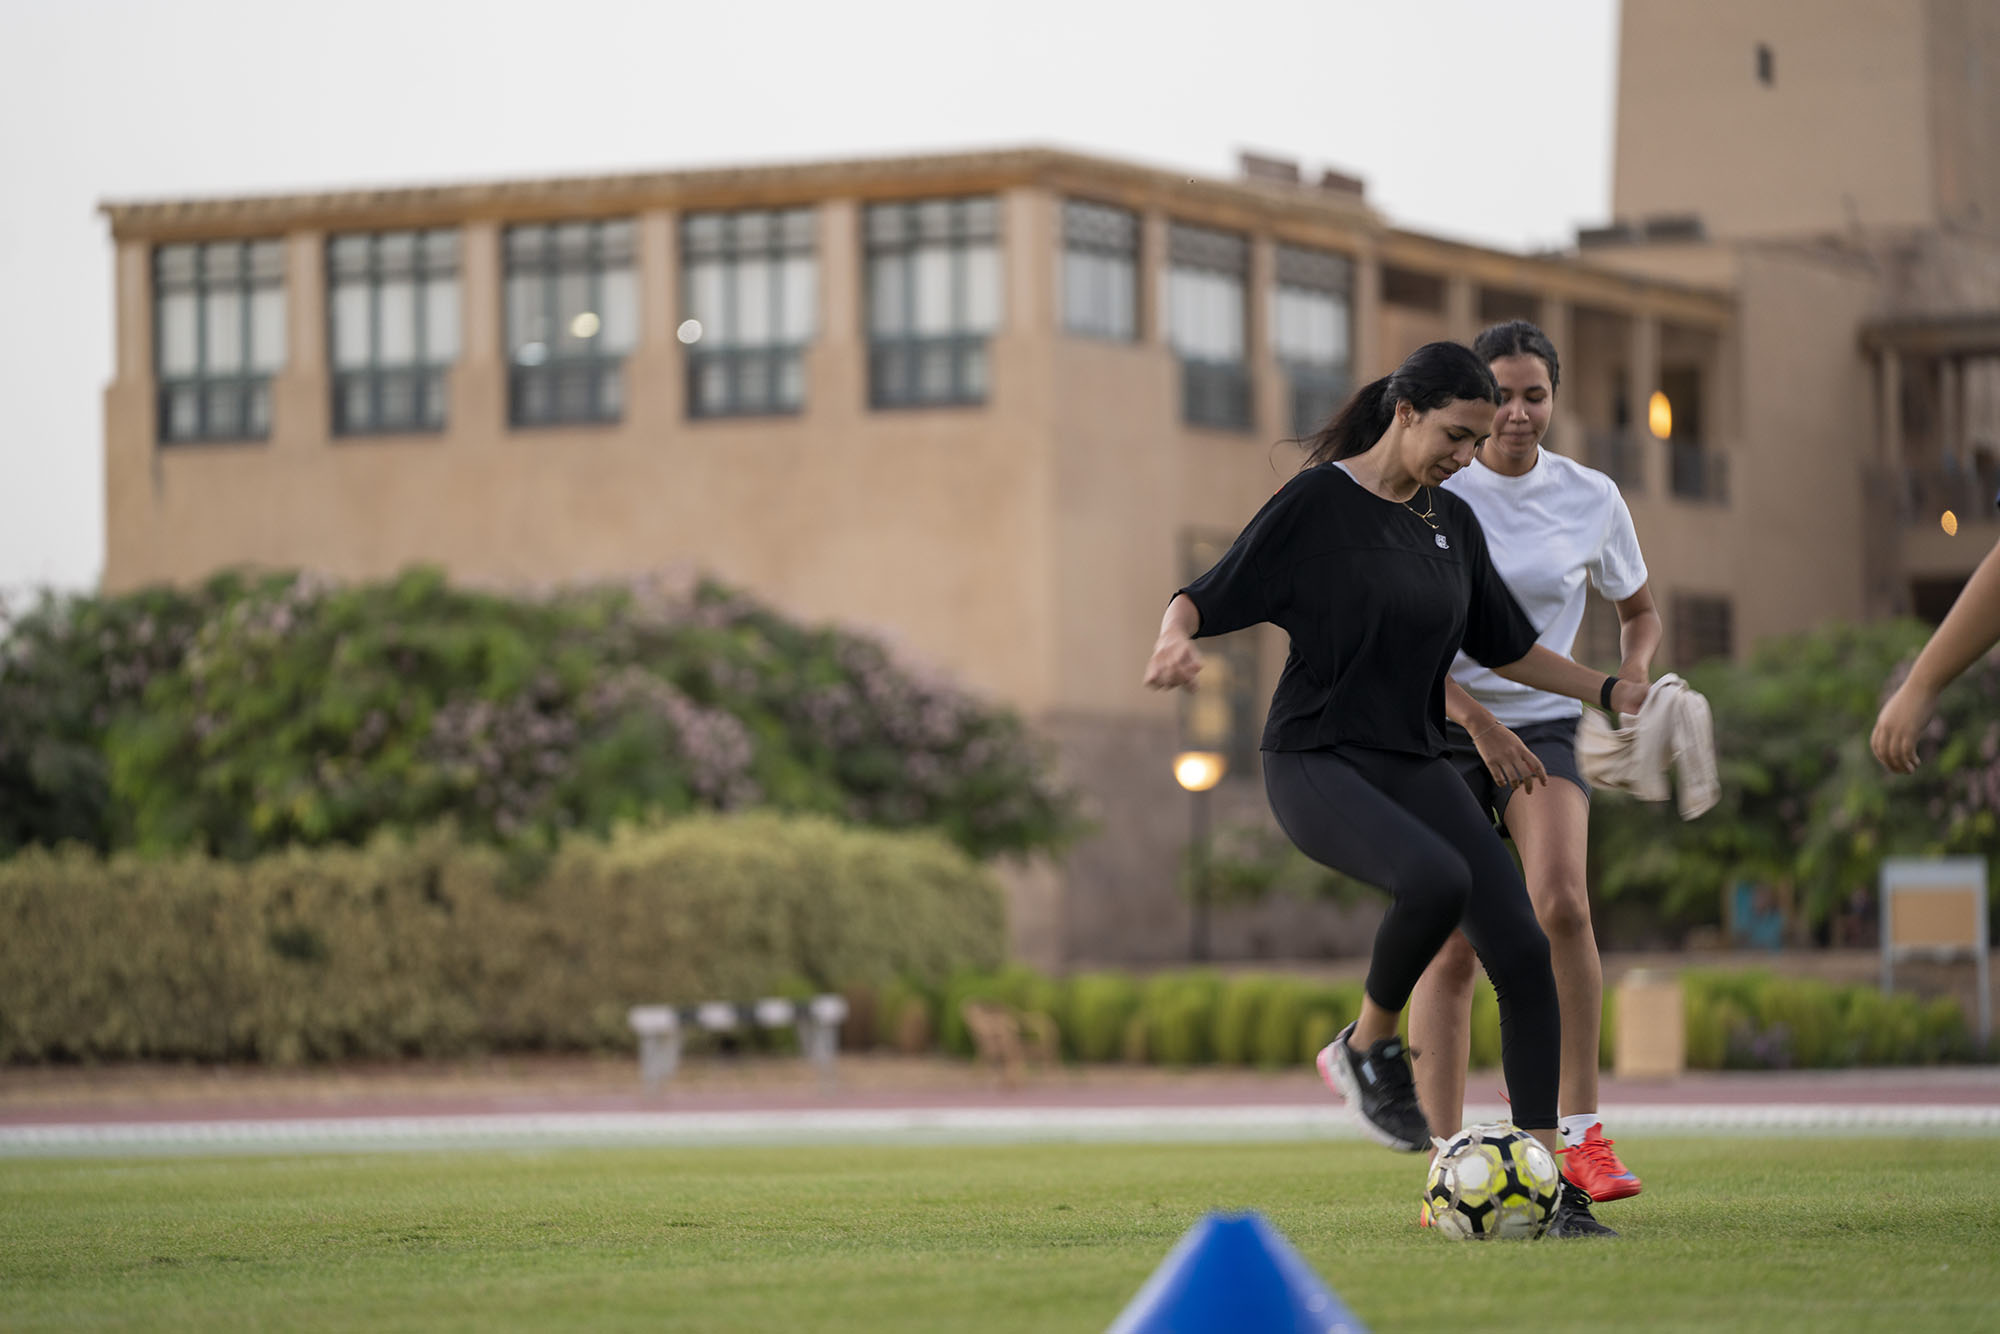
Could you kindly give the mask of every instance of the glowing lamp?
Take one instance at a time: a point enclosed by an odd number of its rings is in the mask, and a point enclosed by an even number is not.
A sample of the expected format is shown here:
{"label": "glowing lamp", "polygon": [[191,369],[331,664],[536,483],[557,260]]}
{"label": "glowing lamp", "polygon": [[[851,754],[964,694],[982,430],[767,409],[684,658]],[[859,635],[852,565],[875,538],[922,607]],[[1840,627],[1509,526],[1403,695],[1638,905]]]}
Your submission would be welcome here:
{"label": "glowing lamp", "polygon": [[1227,766],[1224,756],[1216,752],[1189,751],[1178,754],[1174,762],[1174,776],[1181,787],[1190,792],[1205,792],[1214,787],[1225,774]]}
{"label": "glowing lamp", "polygon": [[1656,391],[1650,397],[1648,409],[1648,422],[1650,431],[1657,439],[1668,439],[1672,432],[1672,414],[1670,402],[1664,392]]}

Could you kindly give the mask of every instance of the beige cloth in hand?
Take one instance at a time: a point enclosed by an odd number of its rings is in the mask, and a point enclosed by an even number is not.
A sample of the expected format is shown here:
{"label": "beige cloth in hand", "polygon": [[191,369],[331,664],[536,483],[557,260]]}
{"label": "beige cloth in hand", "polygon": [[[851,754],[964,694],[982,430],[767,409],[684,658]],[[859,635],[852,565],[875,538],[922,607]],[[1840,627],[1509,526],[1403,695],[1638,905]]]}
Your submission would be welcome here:
{"label": "beige cloth in hand", "polygon": [[[1655,682],[1638,716],[1624,715],[1625,727],[1616,728],[1600,713],[1586,708],[1579,723],[1575,751],[1581,773],[1592,785],[1625,792],[1647,801],[1664,801],[1677,794],[1680,817],[1690,821],[1712,808],[1719,799],[1720,791],[1711,708],[1706,699],[1671,672]],[[1673,788],[1669,790],[1668,771],[1673,771]]]}

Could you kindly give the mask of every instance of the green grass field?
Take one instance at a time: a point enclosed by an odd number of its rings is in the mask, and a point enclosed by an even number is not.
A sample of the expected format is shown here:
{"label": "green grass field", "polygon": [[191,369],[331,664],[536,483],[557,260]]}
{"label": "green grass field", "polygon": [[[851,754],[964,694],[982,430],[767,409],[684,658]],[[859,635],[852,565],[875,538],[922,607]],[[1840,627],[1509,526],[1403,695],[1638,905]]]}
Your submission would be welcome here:
{"label": "green grass field", "polygon": [[855,1331],[1102,1330],[1189,1226],[1208,1208],[1258,1208],[1283,1231],[1361,1318],[1380,1331],[1689,1329],[1965,1331],[1992,1327],[2000,1308],[2000,1139],[1771,1139],[1630,1141],[1630,1158],[1650,1182],[1646,1195],[1599,1211],[1627,1234],[1618,1242],[1450,1244],[1414,1227],[1421,1161],[1353,1143],[626,1150],[147,1160],[91,1159],[0,1161],[0,1328],[28,1329],[581,1329]]}

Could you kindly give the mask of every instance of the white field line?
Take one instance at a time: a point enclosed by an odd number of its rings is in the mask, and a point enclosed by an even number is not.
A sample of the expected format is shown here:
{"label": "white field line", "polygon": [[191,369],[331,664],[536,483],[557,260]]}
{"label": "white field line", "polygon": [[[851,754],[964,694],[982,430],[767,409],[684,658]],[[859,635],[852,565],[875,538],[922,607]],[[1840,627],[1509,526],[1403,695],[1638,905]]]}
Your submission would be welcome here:
{"label": "white field line", "polygon": [[[252,1152],[264,1153],[501,1147],[884,1143],[908,1144],[1097,1141],[1337,1140],[1361,1138],[1355,1122],[1338,1106],[1160,1106],[1103,1108],[999,1107],[978,1108],[434,1115],[0,1125],[0,1157]],[[1883,1104],[1622,1105],[1613,1112],[1617,1129],[1682,1134],[2000,1134],[2000,1105]],[[1504,1105],[1468,1107],[1468,1121],[1503,1119]]]}

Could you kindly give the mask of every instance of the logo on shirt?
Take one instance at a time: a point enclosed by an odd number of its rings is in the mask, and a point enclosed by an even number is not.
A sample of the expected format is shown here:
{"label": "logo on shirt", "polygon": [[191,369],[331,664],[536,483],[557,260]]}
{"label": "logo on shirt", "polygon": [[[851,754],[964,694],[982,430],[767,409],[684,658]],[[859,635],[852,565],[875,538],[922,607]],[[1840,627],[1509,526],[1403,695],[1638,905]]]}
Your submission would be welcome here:
{"label": "logo on shirt", "polygon": [[1445,535],[1441,532],[1434,534],[1435,544],[1441,549],[1449,549],[1449,544]]}

